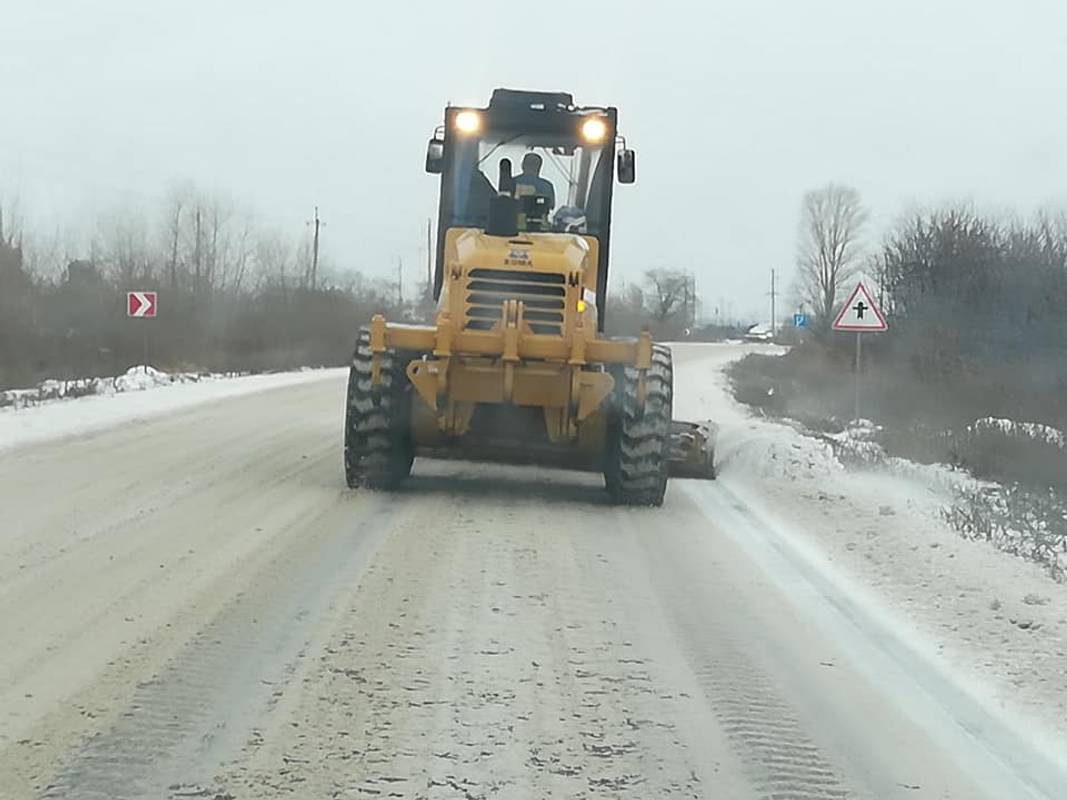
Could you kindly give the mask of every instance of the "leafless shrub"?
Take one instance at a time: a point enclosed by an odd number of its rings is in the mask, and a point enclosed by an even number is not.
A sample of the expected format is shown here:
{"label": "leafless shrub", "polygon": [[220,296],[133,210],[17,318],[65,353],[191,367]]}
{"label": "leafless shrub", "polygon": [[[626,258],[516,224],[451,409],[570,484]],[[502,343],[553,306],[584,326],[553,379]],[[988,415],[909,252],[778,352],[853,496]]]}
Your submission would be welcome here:
{"label": "leafless shrub", "polygon": [[959,487],[953,503],[942,512],[945,521],[965,538],[990,542],[1000,550],[1041,564],[1056,581],[1067,581],[1067,502],[1053,490],[1039,492],[1012,485],[1007,487],[993,486]]}

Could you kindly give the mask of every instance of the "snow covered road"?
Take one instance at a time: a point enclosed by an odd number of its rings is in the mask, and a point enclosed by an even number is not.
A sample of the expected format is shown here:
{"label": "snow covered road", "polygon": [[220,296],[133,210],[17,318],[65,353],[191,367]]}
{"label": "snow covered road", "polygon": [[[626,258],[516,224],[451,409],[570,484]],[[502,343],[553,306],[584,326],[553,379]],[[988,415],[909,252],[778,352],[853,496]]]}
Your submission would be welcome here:
{"label": "snow covered road", "polygon": [[[968,668],[975,652],[953,639],[927,647],[933,611],[899,604],[888,563],[914,574],[909,556],[936,567],[947,553],[913,551],[901,532],[929,541],[941,533],[913,530],[925,509],[892,495],[893,514],[862,515],[868,499],[815,447],[749,418],[724,397],[719,368],[743,347],[677,347],[677,416],[722,422],[723,479],[715,483],[675,481],[663,509],[612,509],[596,475],[421,461],[402,492],[378,494],[345,490],[338,465],[343,378],[337,375],[214,402],[117,428],[0,452],[0,798],[546,797],[873,798],[1067,798],[1059,731],[1026,702],[1009,709],[997,691],[999,674]],[[1048,602],[1030,610],[1045,623],[1029,632],[1004,622],[1014,665],[1039,670],[1047,708],[1063,701],[1064,588],[1047,583]],[[1034,577],[1011,558],[970,548],[952,551],[966,569],[992,557],[1018,589]],[[969,618],[976,645],[998,664],[980,620]],[[876,574],[862,564],[864,547],[883,559]],[[846,517],[825,519],[821,490]],[[862,540],[863,549],[846,549],[838,536]],[[884,549],[866,532],[884,527]]]}

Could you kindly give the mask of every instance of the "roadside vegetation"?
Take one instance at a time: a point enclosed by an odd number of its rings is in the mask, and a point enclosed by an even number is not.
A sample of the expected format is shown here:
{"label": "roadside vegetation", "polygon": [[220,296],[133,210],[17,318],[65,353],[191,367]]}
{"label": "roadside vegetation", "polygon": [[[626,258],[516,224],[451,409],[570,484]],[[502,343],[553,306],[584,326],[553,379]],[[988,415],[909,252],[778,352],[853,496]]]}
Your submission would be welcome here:
{"label": "roadside vegetation", "polygon": [[[965,470],[977,480],[960,484],[955,504],[945,510],[945,518],[964,536],[987,540],[1001,548],[1043,563],[1056,578],[1067,578],[1067,410],[1067,216],[1044,214],[1026,222],[996,220],[967,208],[950,208],[915,215],[887,235],[878,250],[846,272],[853,278],[861,268],[890,319],[889,333],[864,336],[860,415],[870,423],[854,424],[854,335],[831,332],[825,314],[816,319],[811,335],[783,357],[751,355],[734,365],[730,374],[736,398],[770,416],[794,419],[816,434],[840,434],[851,426],[864,432],[865,448],[855,448],[856,436],[827,437],[842,447],[841,458],[865,462],[896,456],[923,463],[943,463]],[[835,301],[843,301],[842,287],[851,283],[848,277],[840,281]]]}
{"label": "roadside vegetation", "polygon": [[[88,241],[78,244],[23,227],[17,203],[0,203],[0,390],[50,386],[57,380],[75,392],[93,393],[97,376],[122,376],[131,366],[147,364],[173,374],[192,372],[253,372],[348,363],[357,329],[379,311],[395,321],[430,321],[435,306],[426,283],[403,290],[395,280],[371,277],[330,258],[315,259],[311,229],[299,229],[295,235],[256,222],[253,213],[230,200],[189,187],[174,192],[157,207],[102,215]],[[647,325],[658,338],[723,338],[740,333],[742,327],[724,323],[695,330],[698,307],[692,274],[672,268],[649,269],[637,283],[628,284],[614,276],[609,299],[608,334],[632,335]],[[158,291],[158,316],[152,320],[126,318],[126,291]]]}
{"label": "roadside vegetation", "polygon": [[[23,227],[16,203],[0,207],[0,389],[30,387],[48,379],[66,381],[124,374],[129,367],[147,362],[166,371],[260,371],[345,362],[349,354],[356,325],[378,310],[406,319],[418,312],[420,295],[401,301],[394,285],[338,269],[327,259],[315,264],[309,234],[287,237],[282,231],[257,223],[252,213],[227,200],[190,187],[174,193],[158,207],[101,216],[89,241],[78,244]],[[125,294],[130,290],[159,292],[157,318],[127,319]]]}

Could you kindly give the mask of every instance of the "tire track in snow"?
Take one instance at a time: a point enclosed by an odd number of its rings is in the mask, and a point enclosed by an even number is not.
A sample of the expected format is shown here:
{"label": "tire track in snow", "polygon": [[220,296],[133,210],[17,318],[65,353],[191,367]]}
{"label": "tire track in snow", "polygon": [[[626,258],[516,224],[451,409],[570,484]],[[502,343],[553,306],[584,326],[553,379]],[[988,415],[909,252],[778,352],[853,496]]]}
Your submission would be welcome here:
{"label": "tire track in snow", "polygon": [[[680,576],[670,569],[674,581],[659,588],[672,599],[664,606],[679,635],[680,645],[703,692],[706,704],[720,725],[759,796],[775,800],[841,800],[856,796],[847,787],[834,765],[807,733],[790,703],[782,697],[781,690],[746,653],[746,644],[737,633],[756,629],[755,624],[744,624],[747,616],[743,607],[736,603],[715,607],[714,613],[708,615],[706,606],[695,606],[687,595],[699,575]],[[635,516],[623,513],[622,524],[635,525]]]}
{"label": "tire track in snow", "polygon": [[198,796],[217,770],[218,764],[256,732],[250,727],[264,709],[272,704],[304,655],[305,644],[336,590],[354,580],[380,535],[387,531],[397,508],[386,495],[367,495],[361,501],[368,504],[357,525],[339,532],[329,519],[339,506],[323,510],[317,517],[290,523],[320,533],[321,537],[294,535],[292,545],[262,573],[250,592],[239,596],[192,640],[161,674],[139,685],[132,704],[113,728],[88,740],[46,789],[42,797],[69,800],[120,800],[125,798]]}

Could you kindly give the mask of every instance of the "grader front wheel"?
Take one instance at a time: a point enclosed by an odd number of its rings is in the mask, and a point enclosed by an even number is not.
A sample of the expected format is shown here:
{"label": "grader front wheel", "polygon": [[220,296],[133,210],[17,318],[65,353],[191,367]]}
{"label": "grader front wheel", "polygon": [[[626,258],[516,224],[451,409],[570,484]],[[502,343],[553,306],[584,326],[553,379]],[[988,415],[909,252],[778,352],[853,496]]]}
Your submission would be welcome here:
{"label": "grader front wheel", "polygon": [[613,418],[609,427],[605,469],[605,483],[612,501],[617,504],[637,506],[662,506],[666,489],[671,451],[671,430],[673,387],[671,349],[662,345],[653,345],[652,364],[645,377],[645,402],[642,407],[638,402],[638,370],[626,367],[617,380],[617,394]]}
{"label": "grader front wheel", "polygon": [[344,462],[346,481],[350,488],[364,486],[375,489],[395,489],[409,474],[415,456],[408,425],[411,405],[410,388],[405,372],[406,361],[392,350],[380,354],[380,379],[378,387],[372,384],[372,355],[368,330],[363,329],[358,336],[349,376],[345,419]]}

